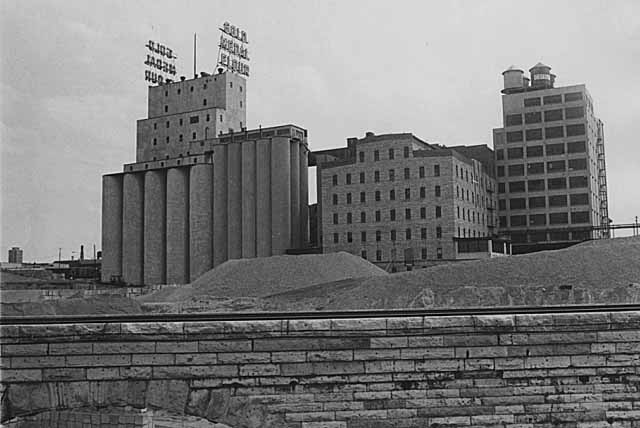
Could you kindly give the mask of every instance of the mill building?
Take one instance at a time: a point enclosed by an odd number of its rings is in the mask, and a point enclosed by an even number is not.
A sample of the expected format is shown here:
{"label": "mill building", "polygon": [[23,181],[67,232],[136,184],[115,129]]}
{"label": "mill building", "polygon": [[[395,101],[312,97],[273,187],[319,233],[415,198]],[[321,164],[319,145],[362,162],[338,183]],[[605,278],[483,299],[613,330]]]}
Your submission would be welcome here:
{"label": "mill building", "polygon": [[608,209],[603,124],[595,115],[593,100],[584,84],[555,87],[555,77],[549,66],[539,63],[530,69],[530,77],[525,76],[523,71],[513,67],[503,72],[505,86],[502,91],[503,127],[493,131],[497,170],[499,231],[512,240],[515,253],[565,246],[582,240],[608,237]]}
{"label": "mill building", "polygon": [[137,121],[136,162],[124,165],[123,171],[103,176],[102,225],[102,282],[120,281],[127,284],[179,284],[188,283],[215,266],[229,259],[260,257],[283,254],[287,249],[301,247],[308,239],[308,197],[307,193],[308,161],[307,131],[295,124],[247,130],[246,109],[247,80],[234,72],[219,70],[217,74],[202,73],[193,78],[151,86],[148,91],[148,118]]}

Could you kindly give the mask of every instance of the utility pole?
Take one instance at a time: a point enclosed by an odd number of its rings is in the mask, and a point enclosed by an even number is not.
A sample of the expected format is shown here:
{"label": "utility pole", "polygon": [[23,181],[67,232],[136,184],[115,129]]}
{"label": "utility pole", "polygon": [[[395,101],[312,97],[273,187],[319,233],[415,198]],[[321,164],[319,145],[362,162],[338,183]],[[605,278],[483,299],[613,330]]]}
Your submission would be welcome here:
{"label": "utility pole", "polygon": [[60,246],[59,248],[59,252],[58,257],[59,255],[58,259],[59,265],[61,262],[61,252],[62,248]]}

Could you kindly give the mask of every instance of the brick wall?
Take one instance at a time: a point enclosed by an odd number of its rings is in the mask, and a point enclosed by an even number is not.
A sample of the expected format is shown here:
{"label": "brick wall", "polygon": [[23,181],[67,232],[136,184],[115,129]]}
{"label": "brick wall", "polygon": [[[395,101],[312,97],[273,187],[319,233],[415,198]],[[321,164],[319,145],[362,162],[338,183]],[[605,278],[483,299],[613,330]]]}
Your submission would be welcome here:
{"label": "brick wall", "polygon": [[81,324],[2,326],[2,420],[57,409],[125,407],[159,409],[178,414],[191,415],[237,427],[353,428],[358,427],[488,426],[525,427],[640,427],[640,312],[599,312],[570,314],[289,320]]}

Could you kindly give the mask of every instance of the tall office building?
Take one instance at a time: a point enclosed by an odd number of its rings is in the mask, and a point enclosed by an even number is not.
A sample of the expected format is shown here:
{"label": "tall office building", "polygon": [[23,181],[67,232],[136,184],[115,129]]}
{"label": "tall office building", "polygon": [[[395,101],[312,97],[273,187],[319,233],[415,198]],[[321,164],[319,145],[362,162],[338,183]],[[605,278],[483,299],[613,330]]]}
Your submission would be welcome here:
{"label": "tall office building", "polygon": [[229,259],[260,257],[283,254],[287,249],[304,246],[308,239],[307,173],[308,153],[306,130],[293,125],[246,130],[246,80],[240,75],[222,71],[214,75],[203,73],[198,77],[149,87],[148,119],[138,120],[136,162],[124,165],[124,172],[103,175],[102,238],[102,282],[121,281],[128,284],[188,283],[213,267]]}
{"label": "tall office building", "polygon": [[8,262],[11,263],[15,263],[19,264],[23,263],[23,251],[21,248],[17,247],[12,247],[12,248],[8,250]]}
{"label": "tall office building", "polygon": [[436,260],[468,258],[469,253],[505,253],[505,244],[490,241],[495,231],[495,182],[493,152],[485,145],[449,148],[428,143],[408,133],[377,135],[368,132],[364,138],[349,138],[345,148],[313,152],[313,159],[317,167],[318,203],[318,235],[324,252],[346,251],[383,266],[390,266],[398,270]]}
{"label": "tall office building", "polygon": [[499,231],[512,239],[514,253],[564,246],[582,240],[608,237],[608,213],[603,124],[595,115],[593,101],[584,84],[559,87],[554,86],[556,77],[549,66],[539,63],[530,69],[530,78],[525,76],[523,71],[512,67],[503,72],[504,86],[502,99],[504,128],[494,129],[493,135],[497,170],[498,192]]}

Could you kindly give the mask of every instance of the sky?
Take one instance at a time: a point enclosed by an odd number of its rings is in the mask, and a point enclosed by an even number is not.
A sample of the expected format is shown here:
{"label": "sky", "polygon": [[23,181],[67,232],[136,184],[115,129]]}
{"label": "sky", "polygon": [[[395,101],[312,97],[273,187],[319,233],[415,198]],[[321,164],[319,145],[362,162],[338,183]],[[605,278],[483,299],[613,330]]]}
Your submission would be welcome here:
{"label": "sky", "polygon": [[251,73],[247,86],[248,128],[293,123],[308,130],[310,150],[345,146],[347,137],[362,137],[368,130],[376,133],[409,132],[427,141],[449,145],[491,143],[491,129],[501,126],[502,71],[512,65],[527,70],[539,61],[551,66],[558,86],[585,83],[594,100],[595,114],[604,121],[610,216],[616,223],[631,223],[640,212],[640,4],[639,0],[505,1],[381,1],[377,0],[329,1],[292,0],[246,1],[36,1],[3,0],[0,4],[0,260],[6,261],[8,247],[23,247],[25,261],[50,261],[76,256],[82,243],[88,256],[100,248],[101,174],[121,171],[123,164],[135,161],[136,120],[147,117],[147,85],[144,79],[145,43],[151,38],[172,47],[178,56],[177,73],[191,76],[193,67],[193,33],[198,33],[197,70],[213,72],[217,55],[218,28],[227,20],[248,32]]}

